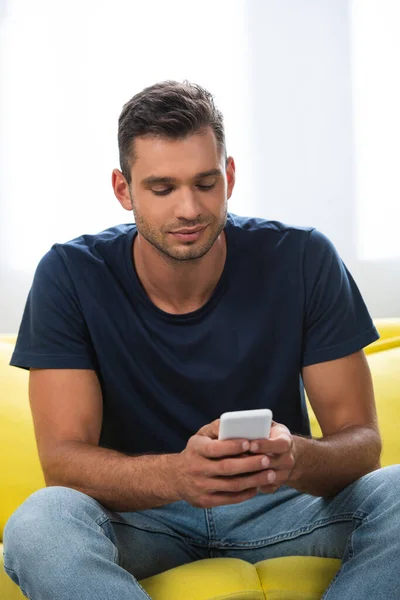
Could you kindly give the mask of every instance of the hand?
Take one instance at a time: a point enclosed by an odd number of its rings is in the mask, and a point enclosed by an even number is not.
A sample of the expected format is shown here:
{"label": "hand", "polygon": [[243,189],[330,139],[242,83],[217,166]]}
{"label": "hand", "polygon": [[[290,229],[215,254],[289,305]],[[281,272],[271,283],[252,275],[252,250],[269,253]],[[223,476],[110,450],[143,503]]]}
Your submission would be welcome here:
{"label": "hand", "polygon": [[[208,508],[222,505],[240,503],[253,497],[257,494],[259,487],[263,490],[266,485],[269,489],[268,472],[275,475],[275,471],[267,470],[267,466],[271,464],[271,460],[262,451],[255,454],[248,452],[250,445],[249,441],[244,439],[218,440],[220,421],[219,419],[201,428],[194,436],[189,439],[185,449],[177,455],[172,474],[174,486],[178,497],[185,500],[193,506],[201,508]],[[287,435],[286,439],[277,439],[270,442],[269,452],[280,453],[287,450],[289,443]],[[262,461],[267,462],[266,467]]]}
{"label": "hand", "polygon": [[249,454],[265,454],[269,462],[267,474],[268,483],[260,487],[260,491],[264,493],[273,493],[281,486],[287,484],[294,467],[296,459],[295,444],[295,439],[285,425],[273,422],[269,439],[251,440]]}

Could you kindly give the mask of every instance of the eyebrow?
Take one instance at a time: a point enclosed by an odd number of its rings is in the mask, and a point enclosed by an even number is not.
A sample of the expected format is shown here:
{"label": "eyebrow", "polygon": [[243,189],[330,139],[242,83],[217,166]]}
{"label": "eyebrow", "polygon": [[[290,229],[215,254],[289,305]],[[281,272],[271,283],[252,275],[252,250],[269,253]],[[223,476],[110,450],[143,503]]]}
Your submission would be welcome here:
{"label": "eyebrow", "polygon": [[[140,184],[147,186],[157,184],[167,184],[176,183],[178,180],[172,177],[161,177],[152,175],[143,179]],[[193,180],[197,180],[203,178],[211,176],[221,176],[222,172],[220,168],[217,168],[198,173],[193,177]]]}

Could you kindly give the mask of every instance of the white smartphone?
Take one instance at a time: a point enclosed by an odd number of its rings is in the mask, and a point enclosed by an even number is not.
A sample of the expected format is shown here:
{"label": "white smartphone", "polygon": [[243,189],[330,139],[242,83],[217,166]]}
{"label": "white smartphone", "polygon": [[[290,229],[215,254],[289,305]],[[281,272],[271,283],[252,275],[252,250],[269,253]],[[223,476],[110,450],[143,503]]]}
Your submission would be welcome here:
{"label": "white smartphone", "polygon": [[258,409],[254,410],[235,411],[223,413],[220,418],[219,440],[223,440],[235,438],[242,438],[250,440],[265,438],[269,438],[272,421],[272,413],[270,409]]}

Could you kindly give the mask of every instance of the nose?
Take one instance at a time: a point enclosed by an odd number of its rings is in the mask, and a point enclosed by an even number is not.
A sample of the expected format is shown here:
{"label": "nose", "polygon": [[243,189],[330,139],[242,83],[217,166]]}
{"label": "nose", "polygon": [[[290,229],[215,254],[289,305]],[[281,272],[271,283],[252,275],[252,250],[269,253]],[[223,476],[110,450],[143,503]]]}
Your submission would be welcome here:
{"label": "nose", "polygon": [[177,204],[175,214],[176,218],[191,222],[197,220],[201,213],[201,206],[198,200],[194,191],[190,189],[186,188],[182,188]]}

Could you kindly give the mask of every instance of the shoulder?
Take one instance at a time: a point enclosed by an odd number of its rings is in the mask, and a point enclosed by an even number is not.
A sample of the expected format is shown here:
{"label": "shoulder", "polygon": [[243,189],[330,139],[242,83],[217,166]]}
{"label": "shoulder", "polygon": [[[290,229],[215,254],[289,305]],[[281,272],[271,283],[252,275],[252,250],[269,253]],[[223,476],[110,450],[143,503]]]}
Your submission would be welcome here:
{"label": "shoulder", "polygon": [[72,266],[79,270],[83,268],[89,263],[106,263],[115,259],[115,257],[120,257],[126,246],[127,238],[134,235],[137,227],[133,224],[121,224],[106,229],[98,233],[92,234],[84,234],[65,242],[59,243],[55,243],[47,253],[42,258],[38,265],[37,270],[40,272],[50,272],[54,273],[68,270]]}
{"label": "shoulder", "polygon": [[237,244],[241,246],[253,245],[262,246],[270,250],[275,249],[285,250],[289,249],[298,251],[301,249],[305,249],[308,243],[310,236],[316,232],[315,228],[298,226],[293,225],[274,220],[269,220],[258,217],[252,217],[238,216],[229,212],[226,227],[227,233],[233,240]]}
{"label": "shoulder", "polygon": [[33,281],[33,286],[37,292],[40,287],[47,290],[59,288],[61,290],[71,289],[79,282],[89,284],[93,275],[98,279],[104,278],[106,271],[118,271],[125,262],[125,253],[130,251],[128,247],[129,237],[133,237],[137,227],[133,224],[124,224],[111,227],[95,234],[85,234],[63,243],[55,243],[41,259],[36,268]]}
{"label": "shoulder", "polygon": [[52,248],[61,256],[65,256],[72,255],[76,253],[97,256],[104,254],[109,250],[124,244],[128,235],[133,234],[136,229],[135,224],[121,224],[106,229],[96,234],[84,234],[66,242],[54,244]]}

